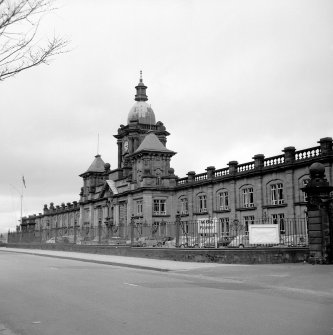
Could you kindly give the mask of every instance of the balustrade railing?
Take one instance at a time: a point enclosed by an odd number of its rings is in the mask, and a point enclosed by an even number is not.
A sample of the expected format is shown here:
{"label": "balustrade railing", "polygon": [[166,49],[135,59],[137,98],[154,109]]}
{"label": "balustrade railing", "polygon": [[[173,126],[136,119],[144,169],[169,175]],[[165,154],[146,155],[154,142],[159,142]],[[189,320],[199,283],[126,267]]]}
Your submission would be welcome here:
{"label": "balustrade railing", "polygon": [[222,176],[229,175],[229,168],[222,168],[224,169],[215,170],[214,177],[220,177]]}
{"label": "balustrade railing", "polygon": [[181,178],[177,180],[177,185],[181,185],[189,183],[188,182],[188,177],[183,177],[185,178]]}
{"label": "balustrade railing", "polygon": [[[295,152],[295,161],[305,160],[317,157],[321,155],[321,146],[309,148],[308,149],[300,150]],[[285,155],[278,155],[276,156],[268,157],[263,160],[264,168],[269,167],[275,166],[279,166],[285,163]],[[255,169],[255,165],[254,161],[252,162],[245,163],[237,166],[237,173],[241,173],[253,170]],[[214,171],[214,178],[226,176],[230,174],[229,168],[223,168]],[[202,173],[194,176],[194,181],[197,182],[203,181],[208,179],[207,173]],[[177,185],[183,185],[189,183],[189,177],[184,177],[186,178],[181,178],[177,180]]]}
{"label": "balustrade railing", "polygon": [[158,128],[159,127],[155,125],[145,124],[141,124],[140,122],[140,128],[142,129],[153,130],[157,130]]}
{"label": "balustrade railing", "polygon": [[277,155],[279,156],[275,156],[264,159],[264,167],[275,166],[275,165],[279,165],[284,163],[285,159],[284,155]]}
{"label": "balustrade railing", "polygon": [[297,161],[317,157],[321,154],[321,150],[319,145],[318,147],[309,148],[304,150],[300,150],[295,152],[295,160]]}
{"label": "balustrade railing", "polygon": [[251,170],[255,169],[254,168],[254,162],[249,162],[247,163],[241,164],[237,166],[237,172],[245,172]]}
{"label": "balustrade railing", "polygon": [[195,176],[194,180],[197,181],[207,180],[207,173],[203,173],[199,174],[195,175]]}

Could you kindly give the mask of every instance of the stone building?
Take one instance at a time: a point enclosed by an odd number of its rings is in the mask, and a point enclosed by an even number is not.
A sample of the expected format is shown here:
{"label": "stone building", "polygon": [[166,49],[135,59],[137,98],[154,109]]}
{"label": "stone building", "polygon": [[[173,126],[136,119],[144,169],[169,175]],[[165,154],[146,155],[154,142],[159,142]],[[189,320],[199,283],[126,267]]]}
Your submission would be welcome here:
{"label": "stone building", "polygon": [[307,183],[309,178],[309,167],[314,161],[324,164],[329,183],[333,185],[333,174],[332,167],[333,161],[332,138],[321,138],[318,146],[298,151],[293,147],[285,147],[282,154],[266,158],[261,154],[254,155],[252,162],[240,164],[236,161],[230,161],[227,168],[218,169],[209,165],[204,173],[197,174],[193,171],[188,172],[186,177],[177,178],[171,165],[171,159],[177,153],[167,148],[167,138],[170,134],[162,122],[156,122],[155,113],[147,102],[146,88],[141,77],[136,89],[135,102],[128,115],[126,125],[120,125],[116,135],[118,150],[118,163],[116,169],[111,169],[110,164],[104,162],[100,155],[96,155],[92,163],[85,172],[80,175],[83,181],[79,201],[58,206],[45,205],[43,213],[35,216],[35,229],[41,229],[65,227],[68,231],[77,226],[81,228],[98,227],[128,227],[133,217],[135,221],[151,225],[174,221],[178,212],[184,222],[209,218],[217,220],[220,232],[228,231],[231,222],[237,220],[242,222],[246,229],[251,223],[263,220],[280,223],[280,230],[286,229],[284,225],[284,219],[306,219],[306,196],[302,189]]}

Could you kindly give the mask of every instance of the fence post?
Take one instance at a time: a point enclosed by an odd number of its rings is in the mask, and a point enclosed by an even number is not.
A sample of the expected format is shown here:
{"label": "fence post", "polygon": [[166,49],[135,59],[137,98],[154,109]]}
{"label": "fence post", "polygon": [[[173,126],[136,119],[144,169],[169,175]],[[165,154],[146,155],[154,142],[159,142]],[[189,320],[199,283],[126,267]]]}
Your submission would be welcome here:
{"label": "fence post", "polygon": [[134,228],[135,222],[134,215],[133,213],[131,219],[130,223],[131,235],[130,234],[131,238],[131,246],[133,245],[134,239]]}
{"label": "fence post", "polygon": [[330,197],[330,193],[333,189],[329,184],[325,177],[325,167],[320,163],[313,163],[310,167],[310,180],[306,187],[302,188],[303,191],[307,193],[308,199],[307,207],[308,213],[308,230],[310,254],[310,261],[324,263],[333,263],[333,258],[332,236],[333,234],[333,219],[330,215],[330,208],[332,204],[332,197]]}
{"label": "fence post", "polygon": [[102,235],[101,237],[102,233],[102,225],[100,220],[98,223],[98,244],[102,244],[101,243],[102,238],[101,240]]}
{"label": "fence post", "polygon": [[56,222],[55,229],[55,243],[57,243],[58,231],[58,222]]}
{"label": "fence post", "polygon": [[180,229],[181,221],[181,217],[179,213],[180,212],[177,212],[176,217],[176,222],[175,220],[176,226],[176,244],[175,242],[176,247],[179,247],[179,243]]}
{"label": "fence post", "polygon": [[[74,244],[76,244],[77,240],[77,226],[76,228],[77,224],[77,223],[75,219],[74,220]],[[75,216],[75,213],[74,214]]]}

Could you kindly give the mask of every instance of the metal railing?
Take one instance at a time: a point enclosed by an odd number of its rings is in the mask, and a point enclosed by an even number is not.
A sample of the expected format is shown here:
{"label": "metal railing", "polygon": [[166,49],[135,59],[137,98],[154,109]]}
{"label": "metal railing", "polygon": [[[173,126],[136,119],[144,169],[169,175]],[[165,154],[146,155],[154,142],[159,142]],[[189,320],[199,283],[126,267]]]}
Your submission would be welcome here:
{"label": "metal railing", "polygon": [[[192,248],[228,248],[269,247],[308,247],[308,239],[307,224],[305,219],[288,219],[284,218],[276,219],[259,219],[249,222],[236,220],[228,221],[209,218],[189,221],[179,217],[174,222],[156,222],[151,225],[133,219],[130,225],[117,225],[92,227],[88,226],[78,227],[67,227],[44,229],[31,231],[8,233],[8,243],[37,243],[103,245],[123,245],[135,247]],[[275,237],[272,241],[271,237],[272,233]]]}

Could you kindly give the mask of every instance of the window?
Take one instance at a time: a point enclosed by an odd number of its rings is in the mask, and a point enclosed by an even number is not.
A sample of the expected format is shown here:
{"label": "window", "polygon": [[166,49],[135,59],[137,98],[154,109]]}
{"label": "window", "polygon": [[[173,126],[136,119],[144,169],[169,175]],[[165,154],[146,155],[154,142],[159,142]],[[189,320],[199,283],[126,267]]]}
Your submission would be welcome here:
{"label": "window", "polygon": [[136,215],[140,215],[138,216],[142,215],[143,211],[143,201],[141,200],[137,200],[136,203]]}
{"label": "window", "polygon": [[280,226],[280,232],[281,234],[285,234],[285,222],[284,213],[280,213],[278,214],[272,214],[272,218],[273,224],[279,224]]}
{"label": "window", "polygon": [[254,220],[255,220],[254,216],[244,216],[243,221],[244,222],[245,234],[248,235],[249,230],[249,226],[250,224],[254,224]]}
{"label": "window", "polygon": [[198,208],[200,213],[204,213],[207,212],[207,200],[206,195],[203,194],[198,196]]}
{"label": "window", "polygon": [[103,214],[102,207],[99,207],[98,210],[98,221],[102,221]]}
{"label": "window", "polygon": [[182,221],[180,224],[181,230],[183,235],[184,233],[185,235],[189,233],[189,225],[187,221]]}
{"label": "window", "polygon": [[153,203],[153,214],[156,215],[166,215],[166,200],[160,199],[155,199]]}
{"label": "window", "polygon": [[230,231],[229,218],[225,217],[227,218],[220,218],[220,223],[221,235],[224,236],[229,236]]}
{"label": "window", "polygon": [[228,192],[226,191],[222,191],[224,192],[219,192],[217,196],[217,210],[229,210],[229,205]]}
{"label": "window", "polygon": [[184,198],[180,199],[180,214],[188,214],[188,200],[187,198]]}
{"label": "window", "polygon": [[84,223],[89,223],[90,221],[90,212],[89,208],[85,208],[84,211]]}
{"label": "window", "polygon": [[254,200],[253,191],[253,187],[242,188],[242,206],[247,208],[250,207],[254,207]]}
{"label": "window", "polygon": [[274,205],[282,204],[284,203],[283,194],[283,185],[282,183],[279,183],[271,185],[271,204]]}
{"label": "window", "polygon": [[[307,193],[303,191],[302,190],[303,196],[301,200],[301,201],[303,200],[305,202],[309,201],[308,200]],[[310,180],[311,179],[306,178],[308,179],[303,179],[302,183],[302,187],[306,187]]]}

